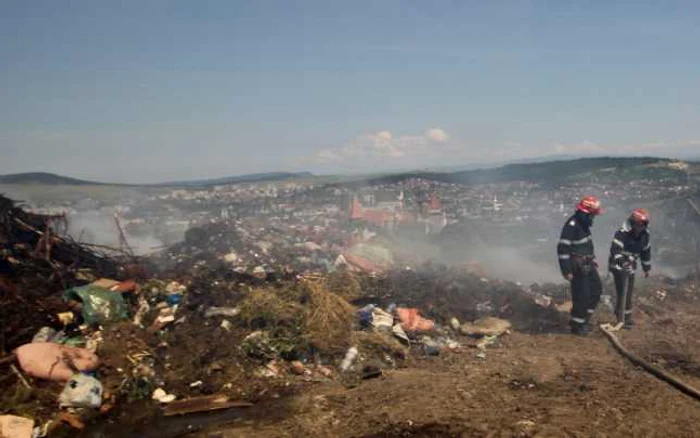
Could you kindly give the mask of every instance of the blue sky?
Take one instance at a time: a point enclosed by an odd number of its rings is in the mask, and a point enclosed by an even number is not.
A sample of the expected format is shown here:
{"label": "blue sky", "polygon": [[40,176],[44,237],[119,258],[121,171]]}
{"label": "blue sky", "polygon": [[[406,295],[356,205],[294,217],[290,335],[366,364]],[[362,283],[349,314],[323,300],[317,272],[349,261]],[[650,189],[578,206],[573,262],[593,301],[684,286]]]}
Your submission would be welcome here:
{"label": "blue sky", "polygon": [[91,1],[3,1],[0,27],[0,172],[49,171],[79,177],[122,182],[148,182],[283,170],[309,170],[320,173],[355,172],[470,164],[557,154],[700,155],[700,61],[696,48],[700,39],[700,5],[695,2],[623,2],[511,1],[495,2],[388,0],[370,2],[302,1]]}

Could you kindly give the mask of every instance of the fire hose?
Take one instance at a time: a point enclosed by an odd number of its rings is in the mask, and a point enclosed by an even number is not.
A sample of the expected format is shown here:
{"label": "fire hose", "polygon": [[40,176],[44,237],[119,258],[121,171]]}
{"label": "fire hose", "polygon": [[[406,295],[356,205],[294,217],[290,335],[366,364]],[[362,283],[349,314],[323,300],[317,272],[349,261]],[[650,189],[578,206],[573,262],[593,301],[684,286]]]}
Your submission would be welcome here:
{"label": "fire hose", "polygon": [[629,280],[632,271],[629,268],[624,270],[626,275],[623,284],[622,297],[618,297],[618,302],[616,315],[618,319],[618,323],[614,325],[606,323],[600,325],[601,330],[620,354],[635,365],[640,367],[660,380],[664,381],[685,394],[694,398],[700,401],[700,391],[685,383],[673,376],[641,359],[633,354],[623,346],[614,332],[618,331],[623,327],[625,320],[625,312],[629,284]]}
{"label": "fire hose", "polygon": [[657,378],[669,384],[683,393],[700,401],[700,391],[685,383],[675,377],[639,358],[625,348],[614,333],[622,325],[613,326],[610,324],[603,324],[599,327],[612,344],[617,351],[635,365],[640,367]]}

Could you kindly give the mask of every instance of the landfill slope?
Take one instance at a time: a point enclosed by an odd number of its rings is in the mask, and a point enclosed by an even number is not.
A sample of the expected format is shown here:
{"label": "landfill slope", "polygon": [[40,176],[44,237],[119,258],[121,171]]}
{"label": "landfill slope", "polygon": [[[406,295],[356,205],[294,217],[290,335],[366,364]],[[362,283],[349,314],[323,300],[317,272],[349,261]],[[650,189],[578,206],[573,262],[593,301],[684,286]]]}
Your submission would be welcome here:
{"label": "landfill slope", "polygon": [[[587,338],[573,337],[565,333],[514,333],[502,338],[498,346],[489,347],[483,360],[474,349],[466,349],[449,355],[416,358],[411,367],[390,372],[380,379],[367,381],[360,386],[348,389],[339,385],[318,387],[297,396],[284,407],[284,419],[280,423],[279,414],[267,421],[265,412],[238,425],[214,429],[222,437],[318,436],[323,437],[402,437],[621,436],[695,436],[700,413],[697,401],[685,395],[633,365],[616,353],[602,334],[597,332]],[[692,335],[698,328],[698,311],[685,305],[688,299],[696,299],[697,284],[693,282],[674,289],[679,294],[659,301],[657,292],[665,288],[649,286],[642,298],[656,305],[651,315],[641,310],[637,316],[640,322],[636,328],[619,334],[623,343],[636,353],[696,387],[700,386],[698,337]]]}

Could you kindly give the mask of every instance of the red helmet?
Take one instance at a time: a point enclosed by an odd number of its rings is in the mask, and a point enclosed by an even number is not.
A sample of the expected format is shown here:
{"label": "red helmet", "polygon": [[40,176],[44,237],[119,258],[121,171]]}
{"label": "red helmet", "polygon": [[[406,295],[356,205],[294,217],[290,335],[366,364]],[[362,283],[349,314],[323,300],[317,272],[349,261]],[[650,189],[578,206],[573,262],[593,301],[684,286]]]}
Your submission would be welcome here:
{"label": "red helmet", "polygon": [[634,210],[629,218],[630,222],[637,223],[648,224],[650,221],[650,215],[647,209],[639,208]]}
{"label": "red helmet", "polygon": [[593,196],[586,196],[581,200],[577,206],[577,210],[581,211],[588,214],[594,215],[598,215],[602,214],[602,210],[600,201],[597,197]]}

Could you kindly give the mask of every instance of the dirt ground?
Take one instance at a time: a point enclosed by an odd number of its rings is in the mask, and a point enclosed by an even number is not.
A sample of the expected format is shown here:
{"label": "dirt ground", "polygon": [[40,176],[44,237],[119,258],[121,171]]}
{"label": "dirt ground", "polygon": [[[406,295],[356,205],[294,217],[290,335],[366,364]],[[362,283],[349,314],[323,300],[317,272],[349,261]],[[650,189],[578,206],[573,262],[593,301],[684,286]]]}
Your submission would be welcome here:
{"label": "dirt ground", "polygon": [[[469,347],[437,357],[415,356],[409,367],[385,372],[383,376],[350,388],[337,383],[304,387],[293,397],[256,406],[243,413],[243,417],[228,424],[205,428],[197,437],[424,437],[510,437],[514,436],[565,437],[685,437],[698,436],[697,425],[700,420],[700,403],[634,366],[616,352],[602,333],[597,331],[587,338],[574,337],[564,332],[565,322],[562,318],[559,330],[549,328],[541,333],[516,331],[502,338],[500,344],[488,347],[485,359],[477,357],[478,350]],[[700,307],[695,302],[695,292],[661,298],[654,293],[659,288],[649,288],[635,314],[637,325],[633,331],[620,331],[619,338],[633,352],[696,387],[700,387],[700,340],[696,334],[700,324]],[[599,320],[610,320],[610,312],[601,308]]]}

